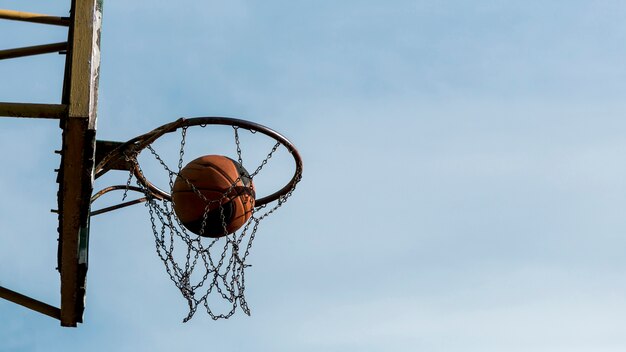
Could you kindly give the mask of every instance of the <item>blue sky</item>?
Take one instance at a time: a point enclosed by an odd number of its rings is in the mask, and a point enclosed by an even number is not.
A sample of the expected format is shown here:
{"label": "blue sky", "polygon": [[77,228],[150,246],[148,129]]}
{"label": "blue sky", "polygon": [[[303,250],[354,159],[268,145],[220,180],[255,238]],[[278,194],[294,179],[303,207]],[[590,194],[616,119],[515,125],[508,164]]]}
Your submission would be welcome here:
{"label": "blue sky", "polygon": [[[297,145],[305,161],[304,178],[293,198],[260,229],[251,254],[246,286],[252,317],[239,313],[230,320],[214,322],[202,313],[184,325],[185,303],[167,277],[155,252],[146,208],[139,206],[96,217],[92,220],[89,282],[85,322],[76,329],[62,329],[55,320],[0,301],[0,351],[132,350],[213,349],[224,351],[622,351],[626,348],[625,219],[626,91],[625,3],[618,1],[247,1],[182,1],[104,1],[98,138],[124,141],[181,116],[226,115],[263,123],[283,133]],[[60,132],[55,121],[20,121],[0,120],[2,202],[0,206],[0,284],[54,304],[60,299],[56,263],[55,184]],[[0,101],[57,102],[60,98],[63,56],[52,55],[1,62]],[[1,21],[0,48],[64,41],[64,29]],[[0,1],[0,8],[66,15],[70,2]]]}

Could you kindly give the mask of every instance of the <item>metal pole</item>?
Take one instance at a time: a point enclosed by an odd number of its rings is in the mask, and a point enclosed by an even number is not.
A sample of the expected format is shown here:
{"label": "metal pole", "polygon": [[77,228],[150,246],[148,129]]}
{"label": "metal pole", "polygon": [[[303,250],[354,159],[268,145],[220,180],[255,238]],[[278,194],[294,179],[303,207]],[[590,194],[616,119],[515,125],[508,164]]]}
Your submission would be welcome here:
{"label": "metal pole", "polygon": [[32,118],[37,118],[60,119],[64,117],[67,112],[67,105],[59,104],[44,104],[22,103],[16,103],[0,102],[0,116],[9,117]]}
{"label": "metal pole", "polygon": [[0,286],[0,297],[38,312],[49,316],[56,319],[60,319],[60,309],[45,303]]}
{"label": "metal pole", "polygon": [[26,47],[11,49],[4,50],[0,50],[0,60],[43,54],[64,51],[68,48],[67,42],[56,43]]}
{"label": "metal pole", "polygon": [[19,21],[38,23],[44,24],[64,26],[69,26],[69,18],[33,13],[16,11],[4,9],[0,9],[0,18],[5,19]]}

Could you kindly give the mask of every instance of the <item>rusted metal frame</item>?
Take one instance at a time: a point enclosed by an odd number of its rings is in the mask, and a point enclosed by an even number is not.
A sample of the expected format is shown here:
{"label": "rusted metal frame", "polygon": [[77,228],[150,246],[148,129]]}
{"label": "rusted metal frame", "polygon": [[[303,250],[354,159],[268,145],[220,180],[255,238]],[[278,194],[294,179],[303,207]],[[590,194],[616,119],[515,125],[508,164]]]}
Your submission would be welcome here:
{"label": "rusted metal frame", "polygon": [[115,185],[113,186],[109,186],[95,193],[94,194],[91,198],[91,203],[95,202],[97,199],[106,194],[110,192],[115,191],[122,190],[126,192],[128,191],[132,191],[136,192],[143,193],[143,189],[139,187],[135,186],[125,185]]}
{"label": "rusted metal frame", "polygon": [[116,210],[133,205],[138,204],[145,202],[146,202],[150,199],[147,197],[143,197],[134,200],[125,202],[111,206],[96,210],[91,212],[91,216],[94,216]]}
{"label": "rusted metal frame", "polygon": [[[96,144],[95,165],[99,165],[102,160],[113,154],[115,150],[125,145],[125,143],[116,141],[111,141],[97,140]],[[99,198],[105,194],[114,191],[122,190],[126,192],[131,191],[143,193],[143,189],[137,186],[123,185],[116,185],[107,187],[99,191],[94,193],[90,200],[92,204]],[[142,203],[148,201],[149,197],[143,197],[136,199],[96,210],[90,211],[90,216],[94,216],[133,205]],[[130,171],[134,169],[134,165],[124,158],[119,158],[108,164],[110,165],[108,170],[115,170]]]}
{"label": "rusted metal frame", "polygon": [[[116,149],[120,147],[125,144],[122,142],[112,141],[96,140],[96,159],[95,161],[97,165],[104,159],[109,155]],[[116,163],[111,163],[110,169],[117,170],[128,171],[132,170],[133,166],[131,163],[124,158],[116,159]]]}
{"label": "rusted metal frame", "polygon": [[60,309],[43,302],[37,300],[19,293],[0,286],[0,297],[7,300],[35,311],[49,316],[56,319],[60,319]]}
{"label": "rusted metal frame", "polygon": [[45,24],[63,26],[70,26],[70,19],[66,17],[51,16],[49,15],[34,13],[17,11],[4,9],[0,9],[0,19],[4,19],[11,20]]}
{"label": "rusted metal frame", "polygon": [[66,73],[63,92],[63,103],[68,105],[67,117],[60,122],[63,132],[63,150],[59,178],[59,218],[60,226],[59,265],[61,277],[61,307],[60,318],[62,326],[75,326],[82,321],[88,257],[89,205],[92,190],[93,172],[95,156],[95,142],[97,91],[100,59],[99,52],[99,40],[101,24],[101,0],[73,0],[71,22],[69,34],[70,42],[66,64]]}
{"label": "rusted metal frame", "polygon": [[89,228],[89,199],[92,190],[90,181],[94,160],[94,154],[90,139],[95,137],[95,133],[88,131],[86,127],[88,123],[86,119],[69,117],[65,122],[65,130],[63,134],[63,152],[60,172],[62,176],[59,189],[60,245],[61,300],[61,325],[66,326],[76,326],[76,323],[81,322],[84,308],[84,293],[86,286],[88,232]]}
{"label": "rusted metal frame", "polygon": [[[284,186],[279,190],[267,196],[255,200],[255,206],[261,206],[279,199],[286,194],[299,182],[302,172],[302,159],[298,151],[295,147],[288,139],[272,129],[256,123],[244,120],[232,118],[215,116],[217,117],[206,117],[182,118],[157,128],[152,131],[132,139],[122,144],[110,152],[96,164],[95,173],[96,179],[112,169],[114,165],[119,165],[126,157],[126,153],[131,152],[138,153],[166,133],[170,133],[182,127],[213,125],[225,125],[238,127],[261,133],[274,139],[286,148],[294,159],[295,165],[295,170],[292,179]],[[148,180],[136,165],[131,171],[140,183],[150,191],[151,196],[160,199],[171,200],[171,195],[165,191],[160,189]]]}
{"label": "rusted metal frame", "polygon": [[16,58],[58,52],[66,51],[68,46],[68,42],[60,42],[51,44],[39,45],[26,47],[16,48],[12,49],[0,50],[0,60]]}
{"label": "rusted metal frame", "polygon": [[62,119],[67,113],[67,105],[63,104],[44,104],[22,103],[0,102],[0,117],[36,118],[57,119]]}

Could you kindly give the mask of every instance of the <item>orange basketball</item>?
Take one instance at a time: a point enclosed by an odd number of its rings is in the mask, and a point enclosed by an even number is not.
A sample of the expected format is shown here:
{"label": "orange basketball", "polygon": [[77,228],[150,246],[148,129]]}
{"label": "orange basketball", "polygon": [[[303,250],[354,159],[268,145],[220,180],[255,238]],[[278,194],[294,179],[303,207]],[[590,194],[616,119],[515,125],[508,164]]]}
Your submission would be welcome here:
{"label": "orange basketball", "polygon": [[171,192],[174,210],[181,223],[190,231],[201,236],[214,238],[221,237],[234,232],[245,224],[252,214],[255,202],[255,193],[253,184],[249,174],[240,163],[227,157],[219,155],[206,155],[193,160],[184,167],[176,178]]}

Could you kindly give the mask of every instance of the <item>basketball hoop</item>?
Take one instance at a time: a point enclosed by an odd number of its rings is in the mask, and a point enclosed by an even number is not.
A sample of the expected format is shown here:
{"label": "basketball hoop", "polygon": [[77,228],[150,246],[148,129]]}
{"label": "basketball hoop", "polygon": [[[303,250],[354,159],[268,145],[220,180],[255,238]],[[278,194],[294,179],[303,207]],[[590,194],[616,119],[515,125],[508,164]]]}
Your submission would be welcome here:
{"label": "basketball hoop", "polygon": [[[104,194],[117,190],[124,190],[124,200],[129,191],[141,193],[141,198],[91,212],[92,216],[131,205],[145,202],[149,214],[158,256],[164,264],[167,274],[189,304],[189,312],[183,321],[191,319],[199,307],[204,306],[207,312],[214,320],[231,317],[239,306],[248,316],[250,312],[245,297],[245,268],[250,266],[246,261],[260,223],[284,204],[293,193],[302,176],[302,160],[297,150],[289,140],[277,132],[265,126],[244,120],[222,117],[180,118],[124,143],[108,142],[108,152],[96,159],[95,178],[99,178],[110,170],[129,170],[129,177],[126,185],[111,186],[93,194],[92,203]],[[205,195],[183,176],[183,160],[187,143],[187,132],[192,127],[204,128],[213,125],[232,126],[236,155],[231,161],[244,167],[240,131],[247,131],[255,135],[263,135],[275,142],[256,167],[247,169],[252,171],[234,180],[230,186],[226,187],[219,200],[207,200]],[[278,190],[270,194],[253,200],[253,207],[246,222],[237,231],[228,230],[226,203],[236,185],[241,185],[244,177],[251,182],[264,170],[279,149],[285,149],[293,159],[294,171],[290,180]],[[147,150],[145,154],[164,170],[171,190],[176,178],[183,179],[195,194],[206,201],[201,229],[210,217],[219,221],[225,231],[216,238],[208,238],[195,231],[190,231],[177,215],[171,191],[164,190],[146,177],[139,156]],[[153,143],[165,135],[180,131],[180,139],[177,164],[171,165],[153,147]],[[212,202],[218,205],[208,206]],[[254,195],[254,191],[246,193]]]}

